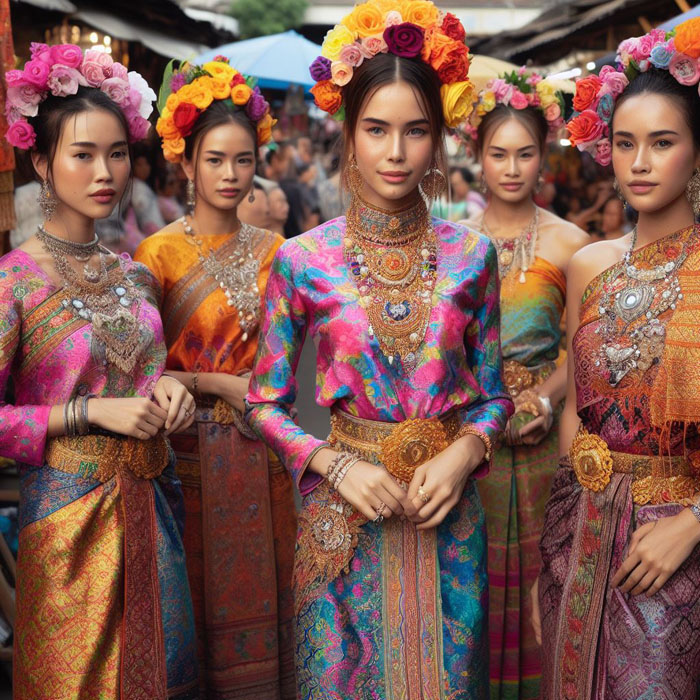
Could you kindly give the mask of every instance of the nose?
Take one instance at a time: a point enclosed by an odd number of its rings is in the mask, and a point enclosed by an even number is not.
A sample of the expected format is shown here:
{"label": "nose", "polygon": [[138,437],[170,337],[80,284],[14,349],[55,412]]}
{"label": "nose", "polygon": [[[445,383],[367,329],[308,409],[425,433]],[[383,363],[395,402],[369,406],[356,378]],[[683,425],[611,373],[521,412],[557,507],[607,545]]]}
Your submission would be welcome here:
{"label": "nose", "polygon": [[96,158],[95,159],[95,179],[99,182],[111,182],[113,178],[109,156],[101,156]]}
{"label": "nose", "polygon": [[238,178],[237,177],[236,167],[234,161],[227,161],[226,168],[224,174],[224,179],[231,182],[236,182]]}
{"label": "nose", "polygon": [[508,158],[507,164],[508,166],[506,174],[511,177],[517,177],[519,174],[518,158],[515,155]]}
{"label": "nose", "polygon": [[633,173],[646,173],[650,171],[648,152],[646,148],[639,147],[636,152],[631,168]]}
{"label": "nose", "polygon": [[390,152],[388,156],[388,160],[394,163],[402,163],[405,159],[405,150],[404,137],[400,130],[396,130],[391,137],[390,142]]}

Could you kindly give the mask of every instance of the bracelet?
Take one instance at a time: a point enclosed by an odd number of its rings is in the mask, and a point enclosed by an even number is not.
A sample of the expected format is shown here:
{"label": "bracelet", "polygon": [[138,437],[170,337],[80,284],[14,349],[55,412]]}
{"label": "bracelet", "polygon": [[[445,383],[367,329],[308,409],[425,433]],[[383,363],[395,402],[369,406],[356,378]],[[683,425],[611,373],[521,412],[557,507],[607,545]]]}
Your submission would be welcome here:
{"label": "bracelet", "polygon": [[700,523],[700,497],[699,497],[694,504],[689,507],[690,511]]}
{"label": "bracelet", "polygon": [[194,394],[198,397],[199,397],[198,381],[199,380],[197,371],[195,371],[192,376],[192,390]]}
{"label": "bracelet", "polygon": [[360,461],[360,458],[354,456],[344,464],[341,469],[337,472],[333,486],[333,488],[337,491],[341,483],[349,471],[354,465]]}
{"label": "bracelet", "polygon": [[492,442],[488,435],[471,423],[467,423],[461,427],[456,436],[455,440],[456,440],[467,435],[473,435],[479,438],[483,442],[485,449],[485,453],[482,461],[489,462],[492,456]]}
{"label": "bracelet", "polygon": [[68,413],[68,409],[70,401],[70,398],[63,406],[63,421],[64,435],[69,435]]}
{"label": "bracelet", "polygon": [[329,466],[326,478],[330,483],[332,488],[336,490],[346,475],[350,468],[361,459],[348,452],[340,452],[334,457]]}
{"label": "bracelet", "polygon": [[89,433],[90,426],[88,418],[87,406],[88,400],[97,396],[94,394],[87,394],[81,397],[82,400],[77,423],[77,433],[82,436]]}
{"label": "bracelet", "polygon": [[75,398],[71,397],[68,402],[66,411],[67,419],[67,430],[66,434],[69,436],[76,436],[75,413]]}

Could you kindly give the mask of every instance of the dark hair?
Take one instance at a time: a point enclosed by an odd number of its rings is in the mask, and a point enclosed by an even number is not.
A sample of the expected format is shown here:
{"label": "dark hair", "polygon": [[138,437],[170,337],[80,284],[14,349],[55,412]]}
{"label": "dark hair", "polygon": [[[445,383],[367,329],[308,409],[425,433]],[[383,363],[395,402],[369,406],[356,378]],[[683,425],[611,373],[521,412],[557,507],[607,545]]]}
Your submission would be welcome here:
{"label": "dark hair", "polygon": [[529,106],[524,109],[515,109],[509,105],[499,104],[484,116],[477,129],[477,137],[480,151],[487,142],[487,137],[498,127],[510,119],[516,119],[534,138],[540,154],[544,154],[548,132],[548,124],[542,112],[537,108]]}
{"label": "dark hair", "polygon": [[432,140],[436,150],[436,167],[445,174],[447,161],[444,139],[444,117],[442,101],[440,93],[441,82],[433,68],[418,58],[405,58],[388,53],[376,55],[372,60],[365,61],[355,69],[353,77],[343,90],[343,101],[345,108],[344,135],[340,166],[343,174],[341,181],[346,188],[349,156],[354,143],[354,135],[362,108],[370,97],[382,86],[402,81],[408,83],[419,99],[429,122]]}
{"label": "dark hair", "polygon": [[[109,97],[98,88],[80,86],[75,96],[59,97],[51,95],[39,105],[38,114],[29,120],[36,133],[36,141],[31,151],[46,157],[48,163],[47,178],[52,185],[52,171],[54,159],[63,128],[68,119],[81,113],[101,109],[115,116],[123,128],[128,143],[129,135],[128,123],[122,109]],[[129,146],[129,154],[131,159],[133,149]]]}
{"label": "dark hair", "polygon": [[460,174],[461,178],[463,179],[466,184],[470,184],[474,182],[474,176],[468,168],[460,166],[454,166],[450,168],[450,175],[456,172]]}
{"label": "dark hair", "polygon": [[700,97],[697,86],[683,86],[666,70],[651,67],[633,79],[617,99],[615,105],[615,110],[628,99],[646,93],[657,94],[675,100],[676,104],[680,107],[687,124],[691,131],[696,150],[700,151]]}

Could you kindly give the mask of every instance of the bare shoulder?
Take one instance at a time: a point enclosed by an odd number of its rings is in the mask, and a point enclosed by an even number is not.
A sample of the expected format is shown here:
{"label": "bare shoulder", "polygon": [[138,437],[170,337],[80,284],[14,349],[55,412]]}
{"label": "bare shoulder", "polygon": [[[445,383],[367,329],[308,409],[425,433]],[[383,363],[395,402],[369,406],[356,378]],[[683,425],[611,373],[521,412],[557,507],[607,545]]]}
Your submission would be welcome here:
{"label": "bare shoulder", "polygon": [[549,211],[541,210],[539,226],[538,225],[539,254],[560,269],[564,274],[568,274],[568,267],[573,255],[582,248],[590,244],[590,236],[579,227]]}
{"label": "bare shoulder", "polygon": [[590,282],[603,272],[621,261],[628,244],[625,236],[624,238],[608,241],[601,241],[589,244],[576,252],[571,259],[568,272],[568,285],[571,292],[575,294],[582,294]]}

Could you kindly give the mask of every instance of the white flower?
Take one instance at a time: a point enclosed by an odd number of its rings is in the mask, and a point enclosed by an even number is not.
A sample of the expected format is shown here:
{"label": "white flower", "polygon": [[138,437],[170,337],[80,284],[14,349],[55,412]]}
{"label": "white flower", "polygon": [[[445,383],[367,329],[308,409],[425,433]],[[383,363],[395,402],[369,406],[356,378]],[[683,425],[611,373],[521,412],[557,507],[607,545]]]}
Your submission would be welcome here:
{"label": "white flower", "polygon": [[[146,80],[138,72],[130,71],[128,74],[128,79],[131,90],[134,90],[140,94],[141,98],[139,105],[134,105],[137,109],[139,113],[144,119],[148,119],[153,110],[153,103],[156,99],[156,94],[149,86]],[[132,98],[132,104],[134,102]]]}

